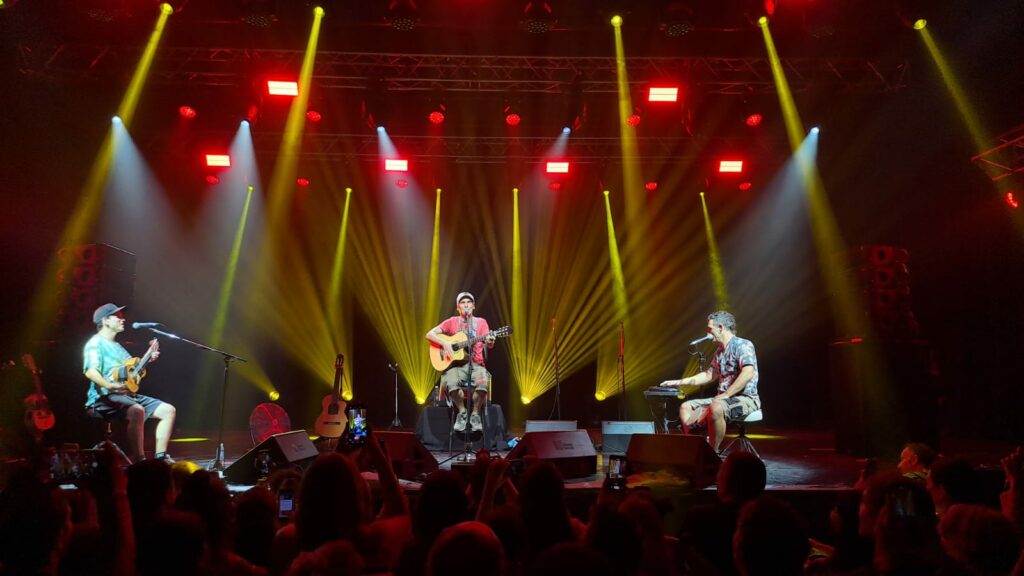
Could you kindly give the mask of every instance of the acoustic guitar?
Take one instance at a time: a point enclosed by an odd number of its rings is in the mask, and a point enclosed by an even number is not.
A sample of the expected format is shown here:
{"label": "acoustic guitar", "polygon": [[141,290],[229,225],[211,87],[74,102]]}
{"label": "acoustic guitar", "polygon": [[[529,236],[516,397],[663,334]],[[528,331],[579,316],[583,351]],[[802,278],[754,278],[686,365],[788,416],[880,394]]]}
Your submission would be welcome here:
{"label": "acoustic guitar", "polygon": [[136,357],[130,358],[121,365],[111,369],[108,379],[112,382],[124,385],[133,395],[139,391],[139,383],[146,374],[146,366],[152,359],[153,354],[159,351],[159,341],[155,338],[149,342],[149,346],[145,354],[140,358]]}
{"label": "acoustic guitar", "polygon": [[48,399],[42,391],[39,370],[32,355],[27,353],[22,356],[23,365],[32,375],[35,389],[34,393],[30,394],[24,399],[25,417],[25,424],[34,435],[50,429],[55,425],[55,418],[50,406]]}
{"label": "acoustic guitar", "polygon": [[450,357],[446,355],[443,347],[430,341],[429,353],[432,366],[439,371],[444,371],[451,365],[466,359],[466,351],[478,342],[484,341],[487,337],[492,336],[496,338],[506,337],[512,335],[512,329],[509,325],[471,339],[464,332],[458,332],[451,336],[437,333],[436,337],[445,342],[450,343],[454,353]]}
{"label": "acoustic guitar", "polygon": [[347,405],[340,397],[341,382],[343,375],[343,367],[344,357],[341,353],[336,356],[334,384],[332,394],[324,397],[322,401],[322,412],[317,418],[315,424],[316,433],[322,438],[340,438],[346,427],[348,420],[346,414]]}

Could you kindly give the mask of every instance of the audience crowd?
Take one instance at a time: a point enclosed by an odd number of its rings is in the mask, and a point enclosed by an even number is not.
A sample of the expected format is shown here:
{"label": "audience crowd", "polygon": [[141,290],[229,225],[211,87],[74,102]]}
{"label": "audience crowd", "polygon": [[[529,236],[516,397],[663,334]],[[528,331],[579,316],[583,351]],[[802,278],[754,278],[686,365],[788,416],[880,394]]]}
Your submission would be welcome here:
{"label": "audience crowd", "polygon": [[[50,482],[48,471],[28,467],[12,474],[0,495],[0,574],[281,575],[509,576],[530,575],[744,576],[831,575],[1024,575],[1021,551],[1024,515],[1024,454],[1019,448],[1002,460],[1006,484],[997,505],[985,498],[983,477],[964,459],[938,457],[928,446],[908,444],[894,472],[864,474],[853,491],[840,492],[828,520],[832,534],[809,538],[807,521],[783,498],[765,494],[766,465],[750,452],[732,452],[718,470],[716,502],[674,511],[683,521],[667,531],[667,506],[645,489],[626,489],[607,482],[584,519],[570,514],[563,479],[550,461],[531,461],[523,469],[481,452],[467,482],[460,473],[441,470],[427,476],[410,504],[383,448],[372,437],[358,453],[324,452],[302,473],[282,469],[257,486],[233,496],[219,476],[188,463],[147,460],[122,469],[109,452],[102,452],[94,474],[72,491]],[[377,470],[372,484],[361,470]]]}

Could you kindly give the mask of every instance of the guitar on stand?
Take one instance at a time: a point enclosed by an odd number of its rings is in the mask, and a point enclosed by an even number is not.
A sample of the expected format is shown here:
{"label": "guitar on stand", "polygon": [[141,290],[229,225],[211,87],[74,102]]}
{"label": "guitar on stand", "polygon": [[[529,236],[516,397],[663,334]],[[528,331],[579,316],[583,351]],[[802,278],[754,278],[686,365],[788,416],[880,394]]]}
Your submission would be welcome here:
{"label": "guitar on stand", "polygon": [[429,345],[429,352],[431,363],[436,370],[443,371],[456,362],[460,362],[466,358],[466,350],[489,337],[497,338],[510,336],[513,330],[509,325],[471,339],[464,332],[458,332],[451,336],[443,334],[434,334],[438,339],[450,344],[455,353],[450,357],[446,355],[443,347],[432,342]]}
{"label": "guitar on stand", "polygon": [[127,360],[120,366],[113,368],[107,378],[112,382],[123,384],[132,395],[139,391],[139,383],[146,374],[146,366],[153,358],[154,354],[158,353],[159,349],[159,341],[154,338],[149,342],[149,346],[145,354],[140,358],[134,357]]}
{"label": "guitar on stand", "polygon": [[334,441],[342,436],[348,421],[346,414],[347,404],[340,398],[341,384],[343,376],[343,366],[344,358],[343,354],[338,354],[335,363],[335,374],[332,394],[324,397],[322,401],[322,412],[317,418],[315,424],[315,431],[321,437]]}
{"label": "guitar on stand", "polygon": [[40,439],[44,431],[52,429],[55,424],[55,418],[50,406],[48,399],[42,391],[40,376],[41,372],[38,368],[32,355],[27,353],[22,356],[23,365],[32,374],[35,391],[24,399],[25,416],[24,417],[26,426],[36,439]]}

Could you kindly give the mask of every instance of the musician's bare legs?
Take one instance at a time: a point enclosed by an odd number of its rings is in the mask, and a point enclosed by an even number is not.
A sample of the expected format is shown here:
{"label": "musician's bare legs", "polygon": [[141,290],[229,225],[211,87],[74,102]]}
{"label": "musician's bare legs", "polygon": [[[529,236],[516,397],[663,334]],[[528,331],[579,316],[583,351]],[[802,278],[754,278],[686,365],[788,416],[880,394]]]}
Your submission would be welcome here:
{"label": "musician's bare legs", "polygon": [[153,413],[152,417],[158,419],[159,421],[155,431],[155,454],[166,453],[176,417],[176,408],[170,404],[165,402],[160,404]]}
{"label": "musician's bare legs", "polygon": [[708,426],[709,436],[708,441],[712,448],[717,452],[724,437],[726,432],[726,423],[725,416],[727,407],[724,401],[716,400],[711,404],[706,421],[710,418],[711,422],[706,422]]}
{"label": "musician's bare legs", "polygon": [[486,399],[486,394],[479,391],[475,391],[473,397],[473,413],[478,414],[481,410],[483,406]]}
{"label": "musician's bare legs", "polygon": [[144,455],[144,432],[145,410],[141,405],[134,404],[126,408],[127,430],[127,434],[131,458],[136,462],[142,459]]}
{"label": "musician's bare legs", "polygon": [[463,391],[460,389],[455,389],[450,392],[452,402],[456,408],[459,414],[465,412],[465,409],[463,397]]}

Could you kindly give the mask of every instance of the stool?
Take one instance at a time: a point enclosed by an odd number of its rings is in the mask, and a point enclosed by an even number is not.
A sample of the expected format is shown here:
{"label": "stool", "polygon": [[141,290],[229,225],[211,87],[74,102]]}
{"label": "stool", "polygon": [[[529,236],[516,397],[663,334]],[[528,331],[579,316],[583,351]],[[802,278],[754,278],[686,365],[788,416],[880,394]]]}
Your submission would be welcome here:
{"label": "stool", "polygon": [[733,445],[738,443],[737,450],[751,453],[760,459],[761,457],[746,434],[746,423],[759,422],[763,420],[763,414],[761,409],[757,409],[746,416],[744,419],[737,421],[739,433],[736,438],[732,439],[722,450],[722,453],[731,453]]}
{"label": "stool", "polygon": [[91,408],[86,408],[86,413],[89,417],[102,423],[103,427],[103,440],[93,446],[93,450],[98,450],[108,447],[113,450],[115,454],[121,461],[125,465],[131,465],[132,461],[121,448],[120,446],[113,441],[112,418],[105,417]]}
{"label": "stool", "polygon": [[[439,398],[442,394],[450,410],[450,424],[448,450],[449,460],[452,456],[453,439],[456,432],[454,428],[457,417],[457,412],[451,399],[444,390],[443,385],[438,388]],[[484,402],[480,415],[483,428],[481,432],[481,447],[486,449],[486,438],[488,426],[488,413],[491,395],[491,383],[489,378]],[[463,401],[468,413],[472,415],[472,398],[477,386],[470,382],[461,382],[458,388],[463,392]],[[468,462],[468,455],[471,451],[473,442],[470,437],[473,433],[470,424],[467,420],[467,428],[462,433],[464,437],[464,453]]]}

